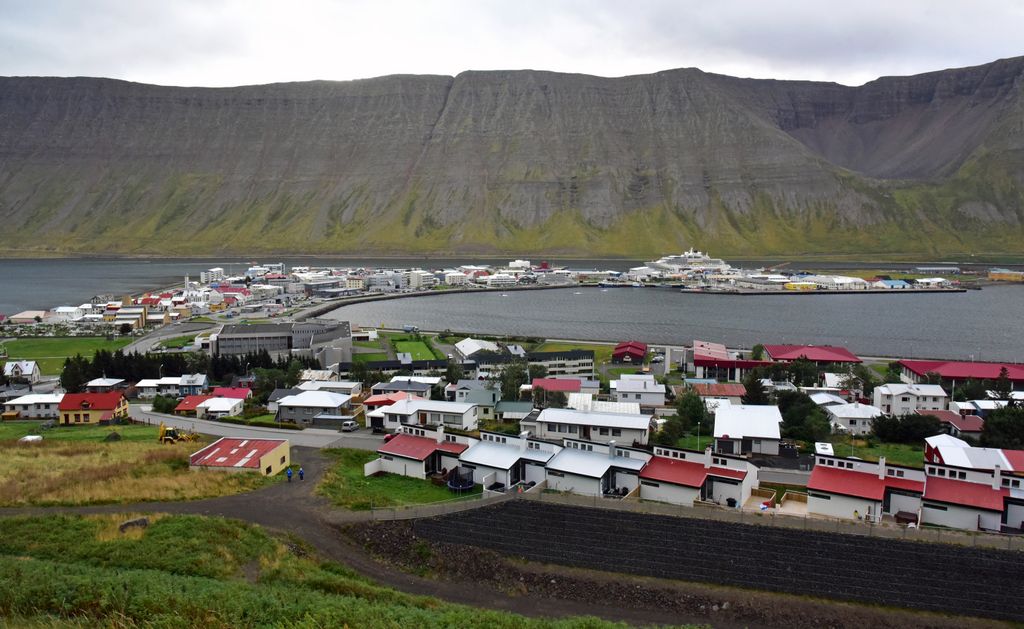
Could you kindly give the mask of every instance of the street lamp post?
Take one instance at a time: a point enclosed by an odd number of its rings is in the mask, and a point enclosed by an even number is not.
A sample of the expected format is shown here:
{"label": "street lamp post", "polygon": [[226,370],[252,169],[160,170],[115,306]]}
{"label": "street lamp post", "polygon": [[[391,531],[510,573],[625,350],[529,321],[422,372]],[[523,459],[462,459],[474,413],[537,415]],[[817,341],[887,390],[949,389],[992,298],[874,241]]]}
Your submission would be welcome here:
{"label": "street lamp post", "polygon": [[700,433],[701,423],[699,420],[697,423],[697,449],[700,450]]}

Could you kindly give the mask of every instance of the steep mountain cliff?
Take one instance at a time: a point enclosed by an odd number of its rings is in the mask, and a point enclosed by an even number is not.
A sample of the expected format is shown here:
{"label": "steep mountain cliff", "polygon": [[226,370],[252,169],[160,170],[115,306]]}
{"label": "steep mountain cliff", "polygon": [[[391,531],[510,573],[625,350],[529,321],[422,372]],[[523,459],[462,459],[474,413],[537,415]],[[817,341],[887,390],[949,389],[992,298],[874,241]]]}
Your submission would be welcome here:
{"label": "steep mountain cliff", "polygon": [[164,87],[102,79],[0,78],[0,248],[9,252],[220,253],[551,253],[589,255],[644,255],[699,245],[722,255],[826,253],[1024,253],[1024,57],[978,67],[879,79],[858,88],[825,83],[739,79],[687,69],[612,79],[532,71],[468,72],[455,76],[392,76],[360,81],[295,83],[220,89]]}

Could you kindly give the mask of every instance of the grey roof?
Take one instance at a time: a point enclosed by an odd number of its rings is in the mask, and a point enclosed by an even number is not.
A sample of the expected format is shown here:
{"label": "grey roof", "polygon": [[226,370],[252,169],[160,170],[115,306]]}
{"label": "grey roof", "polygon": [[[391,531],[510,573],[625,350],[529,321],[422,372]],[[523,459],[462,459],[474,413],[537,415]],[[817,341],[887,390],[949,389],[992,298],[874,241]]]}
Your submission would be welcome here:
{"label": "grey roof", "polygon": [[483,390],[494,387],[494,384],[485,380],[471,379],[459,379],[455,386],[456,390],[462,389],[475,390]]}
{"label": "grey roof", "polygon": [[466,403],[481,405],[496,405],[500,392],[494,391],[482,390],[480,391],[472,391],[466,395],[462,401]]}
{"label": "grey roof", "polygon": [[303,392],[303,389],[295,388],[277,388],[272,392],[268,398],[268,402],[275,402],[285,397],[298,394]]}
{"label": "grey roof", "polygon": [[646,460],[622,457],[616,456],[612,457],[605,453],[586,451],[565,447],[547,462],[547,469],[593,478],[601,478],[612,467],[639,471],[646,465]]}
{"label": "grey roof", "polygon": [[501,400],[494,406],[497,413],[514,412],[529,413],[533,408],[533,403],[526,401],[512,401]]}

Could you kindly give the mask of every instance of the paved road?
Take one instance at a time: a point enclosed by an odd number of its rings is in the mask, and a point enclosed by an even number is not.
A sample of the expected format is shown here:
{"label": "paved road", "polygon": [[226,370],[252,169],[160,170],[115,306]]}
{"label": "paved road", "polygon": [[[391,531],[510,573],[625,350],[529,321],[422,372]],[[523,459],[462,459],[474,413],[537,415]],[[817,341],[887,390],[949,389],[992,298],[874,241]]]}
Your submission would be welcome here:
{"label": "paved road", "polygon": [[349,448],[369,450],[376,450],[383,441],[383,437],[365,430],[349,433],[341,433],[333,430],[312,428],[300,431],[294,430],[244,426],[162,414],[152,412],[149,405],[132,404],[131,409],[132,417],[153,424],[163,422],[169,426],[215,436],[233,437],[246,439],[287,438],[292,446],[315,448]]}
{"label": "paved road", "polygon": [[810,472],[806,471],[775,468],[761,468],[758,474],[758,478],[760,482],[806,486],[810,476]]}
{"label": "paved road", "polygon": [[193,333],[198,333],[205,330],[211,330],[217,326],[206,323],[195,323],[183,322],[185,323],[168,325],[157,329],[151,333],[133,342],[124,349],[125,353],[137,352],[143,354],[153,350],[154,346],[160,341]]}

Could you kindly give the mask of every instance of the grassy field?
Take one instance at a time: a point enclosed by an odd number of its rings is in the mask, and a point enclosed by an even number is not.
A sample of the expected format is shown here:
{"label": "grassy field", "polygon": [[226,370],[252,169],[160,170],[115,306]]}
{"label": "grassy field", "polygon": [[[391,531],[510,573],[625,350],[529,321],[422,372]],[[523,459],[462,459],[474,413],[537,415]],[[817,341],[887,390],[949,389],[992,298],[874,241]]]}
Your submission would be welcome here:
{"label": "grassy field", "polygon": [[[434,485],[429,481],[391,474],[369,477],[364,476],[364,464],[378,457],[375,452],[350,449],[330,449],[323,452],[336,461],[318,488],[318,492],[327,497],[336,505],[355,510],[365,510],[375,507],[386,507],[437,502],[458,497],[446,488]],[[478,493],[482,491],[478,485],[472,493]]]}
{"label": "grassy field", "polygon": [[[0,505],[56,504],[67,505],[119,503],[197,499],[248,491],[276,481],[259,475],[190,471],[188,456],[202,445],[197,443],[161,444],[157,442],[158,428],[154,426],[130,425],[112,427],[84,426],[60,427],[40,432],[38,421],[19,421],[0,424]],[[45,440],[37,444],[18,444],[17,439],[28,434],[41,434]],[[123,437],[121,441],[105,442],[104,438],[115,430]]]}
{"label": "grassy field", "polygon": [[132,338],[118,338],[111,340],[101,337],[47,337],[45,338],[20,338],[1,343],[8,353],[8,359],[29,359],[37,361],[43,374],[48,375],[59,375],[63,367],[64,359],[79,353],[86,357],[90,358],[100,349],[113,351],[124,347],[131,342]]}
{"label": "grassy field", "polygon": [[871,461],[875,461],[884,456],[888,463],[919,468],[923,467],[924,456],[922,447],[918,445],[887,443],[875,443],[869,446],[862,440],[854,440],[852,444],[848,438],[836,438],[832,441],[836,455],[843,456],[852,456]]}
{"label": "grassy field", "polygon": [[380,586],[346,567],[318,560],[301,541],[272,536],[257,527],[223,519],[194,516],[150,516],[150,527],[119,533],[117,525],[133,514],[118,515],[25,517],[0,519],[0,625],[25,627],[204,627],[214,629],[237,627],[411,627],[594,628],[617,626],[591,618],[538,619],[444,603],[431,598],[413,596]]}
{"label": "grassy field", "polygon": [[436,357],[433,351],[430,350],[426,344],[421,341],[397,341],[394,343],[396,352],[412,354],[412,360],[434,360]]}
{"label": "grassy field", "polygon": [[373,352],[371,353],[353,353],[353,362],[372,362],[389,360],[387,353],[381,352]]}
{"label": "grassy field", "polygon": [[379,339],[378,340],[368,341],[353,341],[353,346],[362,348],[375,349],[383,350],[385,348]]}

